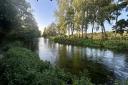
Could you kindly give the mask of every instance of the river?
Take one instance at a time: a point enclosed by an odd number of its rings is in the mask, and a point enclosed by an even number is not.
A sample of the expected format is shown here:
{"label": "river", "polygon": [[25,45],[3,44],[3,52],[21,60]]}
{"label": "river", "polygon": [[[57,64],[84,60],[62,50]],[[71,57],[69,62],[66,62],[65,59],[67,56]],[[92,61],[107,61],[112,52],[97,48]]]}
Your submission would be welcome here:
{"label": "river", "polygon": [[65,71],[70,72],[74,74],[79,74],[80,72],[87,71],[91,77],[93,79],[97,79],[97,81],[100,80],[104,81],[107,79],[113,79],[115,78],[121,80],[127,80],[128,78],[128,53],[120,52],[116,52],[109,50],[105,49],[101,49],[85,47],[73,46],[69,45],[65,45],[59,44],[49,40],[50,39],[39,38],[38,47],[38,53],[41,59],[45,61],[49,61],[52,65],[57,66],[64,69]]}

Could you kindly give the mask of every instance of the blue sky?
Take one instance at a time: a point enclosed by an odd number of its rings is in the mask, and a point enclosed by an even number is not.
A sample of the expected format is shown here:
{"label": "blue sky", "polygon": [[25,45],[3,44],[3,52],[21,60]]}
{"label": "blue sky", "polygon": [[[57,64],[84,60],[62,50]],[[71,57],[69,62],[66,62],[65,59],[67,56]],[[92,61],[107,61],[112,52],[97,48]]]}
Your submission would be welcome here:
{"label": "blue sky", "polygon": [[46,26],[55,21],[54,12],[55,11],[57,7],[56,0],[51,1],[49,0],[38,0],[38,3],[37,0],[28,0],[30,3],[33,10],[33,14],[35,18],[37,23],[38,23],[39,28],[42,29]]}
{"label": "blue sky", "polygon": [[[33,10],[33,14],[38,24],[39,28],[43,30],[43,28],[47,26],[53,22],[55,22],[55,18],[54,13],[57,8],[57,5],[56,0],[51,1],[49,0],[38,0],[38,3],[37,0],[28,0],[30,3]],[[124,11],[123,11],[121,17],[120,15],[119,19],[125,18],[123,19],[127,19],[126,15],[128,14]],[[106,29],[107,31],[111,30],[112,25],[111,25],[107,23],[105,23],[105,27],[108,29]],[[89,33],[91,30],[88,30]],[[111,23],[114,24],[114,23],[115,22]]]}

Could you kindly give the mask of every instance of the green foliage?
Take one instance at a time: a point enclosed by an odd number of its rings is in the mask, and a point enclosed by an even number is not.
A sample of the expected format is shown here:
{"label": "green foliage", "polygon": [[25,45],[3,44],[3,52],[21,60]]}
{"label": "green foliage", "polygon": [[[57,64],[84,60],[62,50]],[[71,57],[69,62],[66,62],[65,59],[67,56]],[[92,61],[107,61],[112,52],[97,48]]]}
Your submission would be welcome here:
{"label": "green foliage", "polygon": [[1,49],[2,50],[5,52],[9,49],[11,48],[18,47],[23,47],[23,43],[21,41],[17,41],[9,42],[8,44],[8,40],[7,42],[3,42],[3,44],[1,45],[3,45]]}
{"label": "green foliage", "polygon": [[[65,34],[69,36],[72,35],[72,37],[75,33],[80,35],[78,36],[84,38],[88,38],[87,33],[89,29],[89,33],[91,29],[92,32],[91,37],[93,40],[94,31],[98,31],[101,30],[101,35],[102,39],[106,39],[107,38],[106,29],[107,26],[105,26],[106,22],[107,21],[109,25],[120,24],[116,22],[120,21],[118,19],[121,14],[123,14],[124,11],[121,10],[125,10],[123,9],[127,8],[128,2],[127,4],[127,0],[65,0],[67,1],[61,0],[57,0],[58,8],[55,13],[57,21],[56,22],[57,35]],[[118,25],[119,27],[118,29],[116,25],[117,32],[118,31],[121,35],[124,32],[123,27],[125,26]],[[53,31],[49,32],[44,31],[44,36],[50,37],[48,36],[54,36],[54,35],[50,35],[50,33],[52,34]],[[115,22],[114,24],[110,23],[114,20],[115,20]],[[49,30],[49,27],[45,29]],[[122,25],[124,25],[123,23]]]}
{"label": "green foliage", "polygon": [[44,28],[43,37],[55,36],[59,34],[59,32],[58,31],[55,23],[53,23],[46,28]]}
{"label": "green foliage", "polygon": [[[10,48],[6,53],[0,62],[0,83],[2,83],[4,85],[68,85],[66,84],[80,85],[78,84],[82,85],[84,84],[89,85],[87,84],[92,85],[90,82],[91,81],[87,79],[86,76],[78,78],[76,78],[72,75],[70,73],[66,73],[62,70],[57,68],[53,68],[49,63],[41,61],[37,55],[29,50],[25,48],[17,47],[13,47],[15,48]],[[86,77],[86,81],[85,79]]]}
{"label": "green foliage", "polygon": [[87,46],[91,47],[106,48],[116,50],[128,50],[127,47],[128,49],[128,40],[113,39],[109,40],[100,40],[96,39],[94,40],[90,39],[86,39],[74,37],[60,36],[56,36],[58,37],[50,38],[54,41],[62,44],[66,44],[75,45],[89,47]]}
{"label": "green foliage", "polygon": [[86,77],[81,77],[80,79],[75,81],[74,84],[75,85],[92,85],[94,84],[90,83],[90,80],[85,78]]}
{"label": "green foliage", "polygon": [[38,29],[37,23],[36,23],[34,18],[31,12],[31,7],[29,3],[25,0],[19,0],[21,1],[13,0],[4,0],[0,1],[0,38],[2,42],[2,39],[7,39],[8,41],[8,39],[12,40],[16,39],[27,40],[35,38],[40,36],[40,33]]}
{"label": "green foliage", "polygon": [[[33,84],[32,83],[36,82],[37,81],[34,81],[32,80],[36,78],[36,75],[34,75],[38,73],[38,71],[36,71],[36,67],[37,69],[39,64],[38,62],[40,62],[39,57],[30,51],[24,48],[11,48],[11,50],[10,48],[3,59],[2,58],[1,64],[1,68],[4,68],[2,69],[1,70],[1,81],[3,81],[7,84],[5,85],[29,85],[30,81],[31,82],[32,85],[35,85]],[[35,63],[36,62],[38,63]]]}
{"label": "green foliage", "polygon": [[17,39],[18,40],[29,41],[40,36],[40,33],[37,29],[33,28],[21,28],[23,29],[19,28],[21,29],[13,30],[8,34],[7,38],[11,39],[15,39],[13,40]]}
{"label": "green foliage", "polygon": [[113,26],[114,31],[116,31],[116,32],[121,34],[122,36],[125,30],[126,31],[128,32],[128,29],[126,28],[128,25],[128,20],[122,19],[118,21],[117,21],[115,26]]}

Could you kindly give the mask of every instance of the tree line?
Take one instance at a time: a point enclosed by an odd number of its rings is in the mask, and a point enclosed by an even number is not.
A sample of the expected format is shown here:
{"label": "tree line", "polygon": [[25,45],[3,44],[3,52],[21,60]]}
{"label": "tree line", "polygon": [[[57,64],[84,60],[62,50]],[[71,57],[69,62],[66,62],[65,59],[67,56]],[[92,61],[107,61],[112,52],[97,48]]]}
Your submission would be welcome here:
{"label": "tree line", "polygon": [[[47,35],[52,35],[50,31],[52,31],[52,33],[60,34],[64,34],[73,35],[77,33],[78,34],[82,37],[87,38],[87,31],[90,30],[91,30],[91,38],[93,39],[94,34],[94,30],[101,30],[102,38],[106,38],[107,37],[105,24],[107,21],[110,25],[111,24],[113,20],[115,23],[113,26],[114,31],[115,29],[115,34],[124,32],[127,29],[122,29],[124,26],[124,28],[128,26],[125,19],[119,20],[119,18],[123,12],[121,11],[126,10],[126,12],[128,8],[127,7],[128,1],[126,0],[57,0],[58,8],[55,12],[56,20],[56,21],[54,24],[57,26],[52,27],[53,23],[46,28],[45,27],[44,34],[44,35],[49,34]],[[53,30],[53,28],[55,29],[57,30]],[[125,22],[122,22],[123,21]]]}
{"label": "tree line", "polygon": [[6,40],[10,39],[12,40],[16,39],[21,40],[29,40],[39,36],[40,34],[40,32],[39,32],[37,24],[33,16],[32,11],[30,4],[31,3],[29,3],[25,0],[0,0],[0,38],[1,42],[6,39]]}
{"label": "tree line", "polygon": [[[38,42],[36,41],[33,42],[33,39],[34,40],[40,36],[40,32],[39,32],[37,24],[32,14],[32,10],[30,4],[26,1],[28,0],[0,0],[0,85],[65,85],[70,84],[81,85],[86,84],[88,85],[92,85],[91,81],[86,77],[88,76],[83,76],[83,75],[78,78],[70,73],[65,72],[59,68],[53,67],[52,66],[49,62],[45,62],[42,60],[40,60],[40,59],[36,52],[37,50],[36,45],[38,48]],[[31,43],[35,45],[36,51],[32,50],[28,47],[31,46]]]}

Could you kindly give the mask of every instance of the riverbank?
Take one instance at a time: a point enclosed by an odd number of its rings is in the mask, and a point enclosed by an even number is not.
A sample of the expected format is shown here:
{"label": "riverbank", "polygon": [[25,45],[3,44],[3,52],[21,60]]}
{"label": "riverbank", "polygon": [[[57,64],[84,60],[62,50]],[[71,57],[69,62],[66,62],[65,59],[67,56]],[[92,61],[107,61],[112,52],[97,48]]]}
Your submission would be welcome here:
{"label": "riverbank", "polygon": [[[14,42],[7,44],[3,47],[4,54],[2,58],[0,60],[0,68],[3,68],[1,69],[0,70],[0,84],[3,85],[23,85],[54,85],[52,84],[59,85],[91,85],[95,85],[91,83],[91,78],[86,71],[81,73],[80,74],[79,76],[71,74],[72,73],[66,72],[61,68],[56,67],[52,67],[52,66],[50,63],[42,61],[37,54],[33,52],[29,49],[25,48],[24,47],[20,41],[15,41],[17,42]],[[102,83],[99,83],[99,81],[96,81],[96,77],[94,77],[93,80],[93,82],[97,82],[97,84],[103,84],[106,82]],[[117,81],[112,80],[113,85],[116,84]],[[93,71],[94,70],[90,71],[93,72]],[[98,75],[100,75],[99,73]]]}
{"label": "riverbank", "polygon": [[45,62],[41,60],[40,59],[38,55],[34,52],[33,53],[30,49],[24,48],[20,42],[13,42],[8,44],[3,47],[4,48],[3,51],[4,51],[3,56],[5,56],[0,59],[0,85],[19,85],[54,85],[52,84],[59,85],[68,85],[66,84],[75,85],[93,85],[88,77],[89,76],[84,76],[88,74],[86,73],[82,73],[80,77],[76,76],[64,71],[64,70],[57,67],[52,67],[52,66],[49,62]]}
{"label": "riverbank", "polygon": [[78,76],[76,75],[74,75],[68,72],[66,72],[61,68],[57,67],[53,67],[49,62],[44,62],[46,61],[41,60],[37,53],[31,50],[33,49],[30,49],[35,47],[38,46],[38,42],[36,41],[36,46],[35,45],[35,44],[25,43],[27,42],[23,43],[22,41],[14,40],[9,42],[7,41],[3,41],[5,42],[0,44],[1,48],[0,63],[0,85],[54,85],[52,84],[59,85],[65,85],[69,84],[70,85],[93,85],[89,77],[85,72]]}
{"label": "riverbank", "polygon": [[79,46],[90,47],[101,48],[110,49],[118,51],[127,51],[128,49],[128,40],[114,39],[109,40],[111,39],[104,40],[98,39],[87,39],[75,37],[62,36],[58,36],[56,37],[50,37],[50,39],[57,43],[63,44],[74,45]]}

